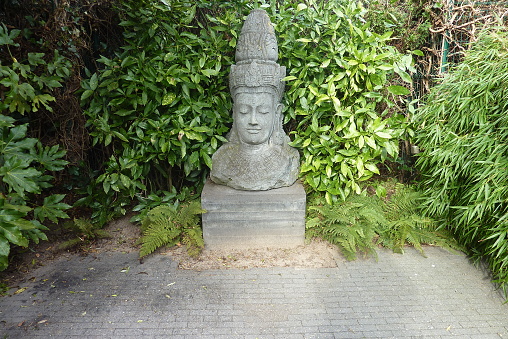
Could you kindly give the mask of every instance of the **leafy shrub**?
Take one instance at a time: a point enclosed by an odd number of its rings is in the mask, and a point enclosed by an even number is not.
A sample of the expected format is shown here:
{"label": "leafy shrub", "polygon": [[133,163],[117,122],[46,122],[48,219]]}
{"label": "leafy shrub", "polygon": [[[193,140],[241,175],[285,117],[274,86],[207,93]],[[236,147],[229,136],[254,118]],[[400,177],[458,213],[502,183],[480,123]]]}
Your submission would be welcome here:
{"label": "leafy shrub", "polygon": [[421,186],[425,194],[424,206],[427,213],[442,222],[453,232],[460,244],[466,246],[474,256],[486,258],[498,282],[506,290],[508,279],[508,117],[506,113],[508,109],[508,34],[505,29],[494,29],[484,32],[465,57],[464,61],[451,70],[441,83],[432,89],[426,100],[426,104],[420,108],[414,118],[418,132],[416,140],[422,151],[416,164],[421,173]]}
{"label": "leafy shrub", "polygon": [[95,210],[103,213],[93,217],[103,223],[107,220],[108,208],[124,204],[140,192],[143,197],[145,192],[172,191],[174,187],[180,189],[185,183],[198,189],[208,172],[204,169],[211,166],[211,156],[225,139],[222,135],[229,130],[231,102],[227,85],[229,66],[233,62],[236,31],[240,23],[240,17],[230,3],[197,3],[186,1],[172,1],[169,7],[163,2],[127,0],[123,2],[121,26],[125,27],[124,37],[126,44],[114,59],[103,58],[98,60],[105,68],[83,83],[82,102],[84,106],[94,143],[111,147],[112,153],[103,173],[90,186],[103,188],[94,194],[90,192],[95,197],[105,196],[107,200],[97,204]]}
{"label": "leafy shrub", "polygon": [[290,70],[287,78],[288,86],[285,98],[287,121],[291,118],[296,120],[292,133],[294,140],[292,144],[303,152],[301,171],[305,181],[313,190],[325,192],[328,203],[338,197],[344,199],[353,192],[360,193],[360,183],[379,173],[377,165],[389,157],[396,157],[398,150],[398,140],[405,132],[405,117],[398,113],[392,98],[409,93],[406,88],[389,82],[397,74],[402,81],[410,82],[411,78],[406,71],[412,69],[412,56],[400,54],[394,47],[386,45],[390,38],[390,31],[382,35],[371,32],[363,17],[367,11],[360,4],[335,0],[319,2],[309,1],[304,4],[281,5],[278,14],[272,13],[279,39],[281,62]]}
{"label": "leafy shrub", "polygon": [[143,257],[151,253],[161,246],[173,246],[179,243],[186,245],[189,255],[193,256],[199,254],[204,246],[202,232],[199,223],[199,215],[206,211],[202,210],[198,201],[194,201],[184,205],[163,205],[156,207],[148,212],[147,216],[143,219],[141,228],[143,233],[141,240],[142,246],[140,252],[140,257]]}
{"label": "leafy shrub", "polygon": [[[199,2],[183,1],[162,2],[126,0],[121,8],[126,46],[112,59],[103,57],[98,60],[105,67],[83,82],[82,100],[94,143],[107,146],[111,155],[101,175],[91,184],[87,203],[96,203],[94,219],[104,223],[113,207],[123,213],[128,202],[139,193],[144,196],[187,185],[199,192],[211,166],[211,156],[222,143],[231,123],[231,101],[227,83],[230,66],[234,61],[234,51],[243,20],[251,8],[261,6],[255,1]],[[387,44],[391,34],[380,35],[370,32],[362,17],[367,10],[353,2],[332,0],[319,2],[273,2],[264,6],[271,16],[279,39],[280,62],[289,69],[285,99],[286,119],[294,139],[293,145],[303,152],[302,176],[312,190],[324,191],[329,202],[338,196],[343,199],[353,192],[360,192],[360,183],[378,172],[377,164],[389,157],[396,157],[398,150],[398,139],[405,131],[405,116],[396,113],[392,98],[410,93],[405,87],[389,83],[388,79],[398,74],[400,81],[411,81],[407,71],[412,69],[411,55],[403,55]]]}
{"label": "leafy shrub", "polygon": [[[28,112],[37,112],[41,106],[45,107],[48,111],[53,111],[48,102],[56,100],[51,93],[52,89],[57,88],[62,86],[61,81],[70,74],[70,62],[64,57],[59,55],[58,50],[54,50],[54,58],[49,62],[44,61],[45,53],[28,53],[26,63],[20,63],[10,52],[9,45],[16,47],[20,45],[14,41],[22,31],[14,29],[9,32],[5,25],[0,25],[0,45],[7,49],[12,60],[12,64],[8,65],[0,65],[0,73],[2,89],[2,102],[0,102],[0,112],[7,110],[12,113],[24,114]],[[38,71],[41,67],[45,70],[42,72]]]}
{"label": "leafy shrub", "polygon": [[[27,63],[18,62],[13,56],[11,65],[0,64],[0,96],[3,100],[0,104],[0,271],[7,267],[11,244],[27,247],[30,240],[37,243],[41,240],[48,240],[43,231],[48,229],[41,224],[47,219],[55,223],[60,219],[69,217],[64,211],[71,206],[61,202],[66,195],[60,194],[47,195],[43,200],[37,196],[52,185],[53,176],[47,173],[62,170],[67,163],[63,158],[66,153],[56,145],[51,147],[43,146],[38,139],[27,137],[28,124],[15,125],[16,119],[4,114],[11,114],[20,118],[24,113],[37,111],[42,104],[49,111],[48,102],[55,100],[50,90],[60,86],[64,76],[68,75],[68,62],[55,52],[53,61],[46,63],[43,53],[29,53]],[[18,46],[13,40],[20,34],[19,30],[8,31],[3,24],[0,28],[0,47],[5,48],[10,52],[9,45]]]}

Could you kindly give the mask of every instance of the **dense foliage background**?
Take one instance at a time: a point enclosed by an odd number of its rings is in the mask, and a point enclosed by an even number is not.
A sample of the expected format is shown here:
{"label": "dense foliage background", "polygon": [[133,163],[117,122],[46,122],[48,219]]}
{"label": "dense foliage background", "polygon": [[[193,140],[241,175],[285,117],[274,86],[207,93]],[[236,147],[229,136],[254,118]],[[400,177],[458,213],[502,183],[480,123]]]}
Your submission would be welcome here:
{"label": "dense foliage background", "polygon": [[[466,15],[484,12],[471,3],[470,14],[433,0],[371,0],[363,6],[355,2],[336,0],[263,1],[247,0],[218,1],[162,0],[77,0],[62,2],[48,1],[8,0],[0,2],[0,155],[0,270],[8,266],[11,248],[24,247],[47,237],[43,231],[69,217],[77,230],[88,236],[73,236],[73,244],[99,234],[100,228],[113,218],[135,210],[135,221],[149,220],[155,207],[166,204],[176,216],[180,202],[198,199],[211,164],[211,156],[224,141],[231,124],[231,102],[227,82],[237,40],[244,18],[252,8],[265,8],[273,21],[279,44],[279,63],[288,67],[284,100],[285,129],[302,156],[301,174],[312,206],[308,218],[308,234],[321,236],[340,245],[353,258],[357,250],[371,251],[374,240],[401,252],[405,243],[447,243],[445,232],[450,229],[460,243],[479,258],[487,258],[498,282],[505,287],[508,277],[506,134],[506,34],[504,29],[493,29],[494,23],[504,25],[502,8],[495,14],[464,24]],[[465,29],[474,42],[478,31],[487,30],[470,54],[440,82],[441,72],[449,69],[437,47],[452,43],[451,38],[462,37]],[[151,245],[186,238],[199,249],[200,227],[175,228],[174,224],[162,223],[157,234],[145,234],[145,239],[159,239]],[[385,180],[387,176],[420,181],[420,193]],[[454,43],[447,60],[460,61],[468,47]],[[415,112],[413,99],[439,83]],[[423,150],[415,166],[409,151],[412,142]],[[161,230],[170,230],[179,237],[159,238]]]}
{"label": "dense foliage background", "polygon": [[[188,1],[174,1],[169,5],[147,1],[123,1],[121,11],[126,46],[113,58],[99,58],[104,67],[83,83],[82,101],[94,144],[110,147],[111,153],[103,172],[89,187],[88,202],[94,206],[99,224],[105,223],[111,216],[106,214],[113,206],[122,209],[137,195],[142,203],[138,209],[151,205],[149,192],[160,192],[155,195],[173,196],[185,186],[198,194],[211,166],[211,155],[223,143],[231,121],[231,102],[227,84],[230,65],[234,62],[237,35],[248,12],[259,4],[243,1],[195,4]],[[294,138],[292,145],[303,151],[302,176],[310,190],[325,192],[328,202],[345,198],[352,192],[361,193],[360,183],[379,173],[377,165],[388,157],[396,158],[399,140],[405,130],[405,117],[393,108],[392,96],[410,93],[405,87],[388,82],[397,73],[403,83],[411,80],[406,70],[412,70],[412,58],[387,45],[391,33],[381,35],[371,32],[363,17],[367,10],[353,3],[340,1],[305,3],[292,2],[264,6],[272,15],[279,41],[280,62],[290,69],[286,79],[288,86],[284,100],[289,132]]]}

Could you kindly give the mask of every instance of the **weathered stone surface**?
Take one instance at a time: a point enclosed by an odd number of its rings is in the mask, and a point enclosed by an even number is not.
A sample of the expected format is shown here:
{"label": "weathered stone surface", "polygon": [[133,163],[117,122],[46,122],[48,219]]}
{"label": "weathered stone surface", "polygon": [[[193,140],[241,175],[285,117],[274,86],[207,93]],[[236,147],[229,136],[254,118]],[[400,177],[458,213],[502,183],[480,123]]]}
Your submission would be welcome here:
{"label": "weathered stone surface", "polygon": [[277,146],[267,147],[267,151],[257,152],[242,150],[245,146],[240,143],[227,143],[214,154],[213,160],[221,159],[213,163],[212,179],[215,183],[228,186],[240,190],[267,190],[280,187],[291,186],[298,177],[299,171],[299,153],[294,149],[289,147]]}
{"label": "weathered stone surface", "polygon": [[278,58],[278,48],[275,33],[269,17],[264,10],[253,10],[248,18],[243,25],[236,49],[235,59],[237,62],[246,61],[251,59],[266,60],[276,62]]}
{"label": "weathered stone surface", "polygon": [[304,189],[300,183],[295,183],[299,174],[299,152],[288,145],[289,138],[282,129],[283,120],[281,99],[284,91],[284,84],[282,80],[286,74],[286,69],[277,63],[278,54],[276,38],[269,17],[264,10],[253,10],[246,19],[239,38],[236,53],[236,65],[232,65],[230,76],[230,89],[233,100],[233,125],[228,137],[228,142],[221,146],[212,157],[211,181],[206,182],[201,199],[202,207],[209,212],[203,215],[203,235],[207,248],[242,248],[295,247],[304,244],[306,198]]}
{"label": "weathered stone surface", "polygon": [[282,80],[286,74],[286,68],[277,63],[278,53],[276,38],[269,18],[265,10],[253,10],[246,19],[239,38],[236,53],[237,64],[231,66],[230,79],[230,89],[233,101],[233,125],[228,137],[228,142],[221,146],[212,157],[211,181],[240,190],[267,190],[291,185],[297,180],[299,172],[299,152],[288,145],[289,139],[282,129],[282,108],[281,100],[284,90],[284,84]]}
{"label": "weathered stone surface", "polygon": [[208,181],[203,190],[201,198],[202,208],[208,211],[203,216],[203,234],[206,248],[237,248],[292,247],[303,245],[305,234],[305,214],[306,196],[302,184],[297,182],[291,186],[265,191],[241,191]]}

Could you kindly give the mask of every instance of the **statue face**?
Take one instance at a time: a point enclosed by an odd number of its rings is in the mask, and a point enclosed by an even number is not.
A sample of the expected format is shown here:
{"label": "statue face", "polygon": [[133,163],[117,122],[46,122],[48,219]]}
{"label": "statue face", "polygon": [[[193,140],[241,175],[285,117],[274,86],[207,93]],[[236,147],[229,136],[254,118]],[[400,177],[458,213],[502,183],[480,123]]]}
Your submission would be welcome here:
{"label": "statue face", "polygon": [[239,92],[236,96],[233,110],[237,131],[241,141],[246,144],[257,145],[267,143],[273,131],[275,119],[278,107],[272,94],[265,92],[247,93],[249,92]]}

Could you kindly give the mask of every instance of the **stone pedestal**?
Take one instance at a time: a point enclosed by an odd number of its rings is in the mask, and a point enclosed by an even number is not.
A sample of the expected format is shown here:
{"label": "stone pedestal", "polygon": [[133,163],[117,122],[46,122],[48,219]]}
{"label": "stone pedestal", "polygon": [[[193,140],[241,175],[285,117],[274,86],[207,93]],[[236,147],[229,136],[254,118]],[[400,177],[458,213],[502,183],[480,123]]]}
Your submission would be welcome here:
{"label": "stone pedestal", "polygon": [[304,244],[305,232],[305,219],[306,197],[302,184],[298,181],[290,187],[285,187],[263,191],[246,191],[238,190],[225,186],[216,184],[209,180],[204,187],[201,198],[202,208],[208,212],[202,215],[203,234],[206,247],[210,249],[239,248],[264,248],[268,247],[287,248],[295,247]]}

